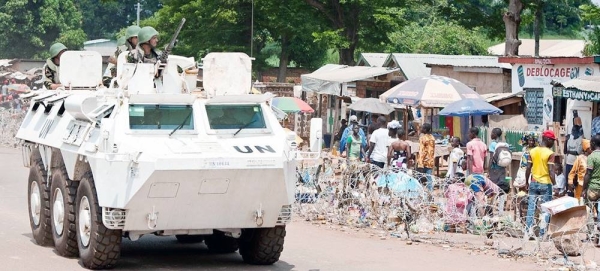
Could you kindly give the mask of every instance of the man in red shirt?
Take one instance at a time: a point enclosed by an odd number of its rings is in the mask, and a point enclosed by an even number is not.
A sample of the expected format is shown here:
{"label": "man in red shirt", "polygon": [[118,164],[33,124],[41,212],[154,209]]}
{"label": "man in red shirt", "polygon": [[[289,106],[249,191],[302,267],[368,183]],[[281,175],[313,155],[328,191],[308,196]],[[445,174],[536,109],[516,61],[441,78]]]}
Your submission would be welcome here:
{"label": "man in red shirt", "polygon": [[482,140],[478,137],[479,133],[479,128],[475,127],[471,127],[469,133],[469,137],[471,141],[467,143],[467,164],[468,174],[484,174],[484,163],[487,151],[487,145],[481,141]]}

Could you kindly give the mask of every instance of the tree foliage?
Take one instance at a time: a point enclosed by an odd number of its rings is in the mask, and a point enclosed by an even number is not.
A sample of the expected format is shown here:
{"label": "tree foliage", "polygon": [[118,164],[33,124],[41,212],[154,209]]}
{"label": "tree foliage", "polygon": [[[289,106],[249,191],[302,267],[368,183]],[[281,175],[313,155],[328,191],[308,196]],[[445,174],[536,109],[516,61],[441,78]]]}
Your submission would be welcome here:
{"label": "tree foliage", "polygon": [[81,48],[87,37],[81,29],[82,14],[77,8],[73,0],[56,0],[36,1],[6,0],[0,2],[0,29],[3,29],[2,39],[0,39],[0,58],[41,58],[45,57],[51,44],[57,41],[63,41],[68,48],[76,49]]}
{"label": "tree foliage", "polygon": [[266,0],[254,2],[254,36],[252,40],[253,47],[251,51],[252,1],[246,0],[230,0],[217,2],[194,0],[166,0],[161,10],[157,12],[153,20],[154,25],[161,34],[163,41],[169,38],[182,18],[186,17],[186,25],[181,32],[178,45],[174,51],[179,54],[190,55],[200,58],[211,52],[230,51],[244,52],[256,58],[253,65],[260,69],[268,67],[265,60],[275,53],[281,60],[284,55],[290,63],[313,68],[321,64],[326,52],[327,47],[315,42],[312,33],[317,30],[321,29],[321,25],[314,17],[310,17],[311,12],[306,5],[280,0]]}
{"label": "tree foliage", "polygon": [[357,49],[362,48],[372,49],[385,47],[389,40],[387,32],[398,28],[404,20],[402,9],[409,1],[399,0],[305,0],[306,3],[310,5],[321,19],[328,21],[328,28],[322,31],[314,33],[316,40],[324,42],[330,47],[338,50],[340,57],[340,64],[346,64],[351,65],[355,64],[355,53]]}
{"label": "tree foliage", "polygon": [[488,55],[485,36],[477,28],[469,30],[457,24],[438,21],[424,26],[414,23],[404,27],[400,30],[390,34],[391,43],[387,51],[391,52],[410,53],[445,54],[450,55]]}
{"label": "tree foliage", "polygon": [[106,0],[102,1],[94,0],[78,0],[76,3],[83,16],[82,25],[83,29],[90,39],[113,38],[120,29],[136,23],[137,17],[137,11],[136,4],[139,2],[141,6],[140,13],[141,20],[151,17],[154,13],[162,7],[160,0]]}
{"label": "tree foliage", "polygon": [[591,26],[589,30],[588,29],[585,36],[586,40],[586,44],[583,51],[584,55],[596,55],[600,54],[600,29],[598,26],[600,23],[600,7],[593,5],[582,5],[580,8],[583,20],[589,23]]}

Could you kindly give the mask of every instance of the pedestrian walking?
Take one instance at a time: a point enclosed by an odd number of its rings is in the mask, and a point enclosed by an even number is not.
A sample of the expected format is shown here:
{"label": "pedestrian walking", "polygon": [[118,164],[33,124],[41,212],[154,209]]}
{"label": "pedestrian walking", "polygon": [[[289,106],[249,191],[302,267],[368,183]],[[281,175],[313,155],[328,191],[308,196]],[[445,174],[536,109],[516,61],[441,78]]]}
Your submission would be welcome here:
{"label": "pedestrian walking", "polygon": [[388,148],[390,143],[390,139],[389,132],[387,128],[387,122],[385,117],[381,116],[377,120],[379,127],[378,129],[374,131],[370,138],[369,143],[370,141],[369,149],[367,153],[367,162],[371,163],[383,169],[387,160]]}
{"label": "pedestrian walking", "polygon": [[[588,156],[587,163],[587,171],[584,180],[583,188],[587,203],[588,202],[592,202],[596,205],[600,197],[600,135],[594,135],[591,140],[591,147],[594,151]],[[597,221],[600,222],[600,216],[597,215]],[[599,210],[597,205],[596,212],[600,211]]]}
{"label": "pedestrian walking", "polygon": [[484,172],[485,159],[487,152],[487,147],[485,143],[479,138],[479,128],[475,127],[471,127],[469,132],[469,136],[470,140],[467,144],[467,161],[468,175],[473,174],[483,174]]}
{"label": "pedestrian walking", "polygon": [[587,171],[587,158],[592,152],[590,140],[584,139],[583,138],[582,143],[583,154],[579,155],[573,164],[570,173],[566,174],[568,177],[567,195],[580,199],[582,195],[584,178]]}
{"label": "pedestrian walking", "polygon": [[[547,130],[542,133],[542,145],[531,149],[530,153],[526,175],[527,184],[529,192],[526,222],[528,237],[533,238],[533,219],[537,205],[537,201],[540,200],[542,204],[552,199],[552,186],[555,185],[555,154],[551,149],[554,145],[556,138],[554,132],[550,130]],[[544,235],[544,229],[540,229],[540,236]],[[549,218],[548,216],[544,216],[547,224]]]}
{"label": "pedestrian walking", "polygon": [[419,140],[419,152],[417,160],[417,171],[426,174],[427,182],[427,188],[431,191],[434,187],[432,174],[433,174],[434,161],[435,155],[435,139],[431,133],[432,127],[430,123],[424,123],[421,129],[421,134]]}

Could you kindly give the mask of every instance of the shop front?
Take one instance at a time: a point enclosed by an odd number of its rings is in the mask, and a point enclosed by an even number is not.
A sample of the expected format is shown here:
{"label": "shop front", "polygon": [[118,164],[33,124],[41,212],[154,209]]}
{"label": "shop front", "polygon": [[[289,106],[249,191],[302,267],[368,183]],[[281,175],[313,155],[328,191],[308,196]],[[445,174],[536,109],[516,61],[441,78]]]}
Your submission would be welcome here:
{"label": "shop front", "polygon": [[591,138],[591,128],[592,119],[599,115],[596,113],[600,108],[598,104],[600,101],[600,76],[583,76],[558,84],[553,87],[553,95],[556,99],[567,100],[566,112],[566,132],[570,131],[573,124],[573,119],[577,114],[581,119],[585,138]]}
{"label": "shop front", "polygon": [[[593,109],[596,102],[600,100],[600,95],[594,92],[565,88],[562,83],[584,76],[600,75],[599,65],[594,57],[558,57],[544,58],[522,57],[500,57],[499,62],[512,64],[512,73],[511,77],[513,93],[524,91],[524,98],[526,105],[524,115],[527,120],[529,130],[541,130],[552,128],[556,122],[560,126],[565,126],[567,132],[572,124],[569,120],[573,118],[573,110],[577,110],[579,115],[584,123],[591,123]],[[588,139],[590,135],[590,125],[584,125],[584,133]]]}

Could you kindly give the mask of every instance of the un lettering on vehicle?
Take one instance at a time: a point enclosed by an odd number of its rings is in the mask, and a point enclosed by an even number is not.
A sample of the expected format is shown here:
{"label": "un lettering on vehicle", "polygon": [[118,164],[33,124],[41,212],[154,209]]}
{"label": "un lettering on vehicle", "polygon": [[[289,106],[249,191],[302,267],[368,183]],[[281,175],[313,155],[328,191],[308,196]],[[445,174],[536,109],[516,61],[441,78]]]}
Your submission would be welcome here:
{"label": "un lettering on vehicle", "polygon": [[259,146],[261,145],[250,146],[247,145],[243,146],[233,146],[233,147],[237,152],[247,154],[258,152],[259,153],[276,153],[275,149],[273,148],[269,145]]}

